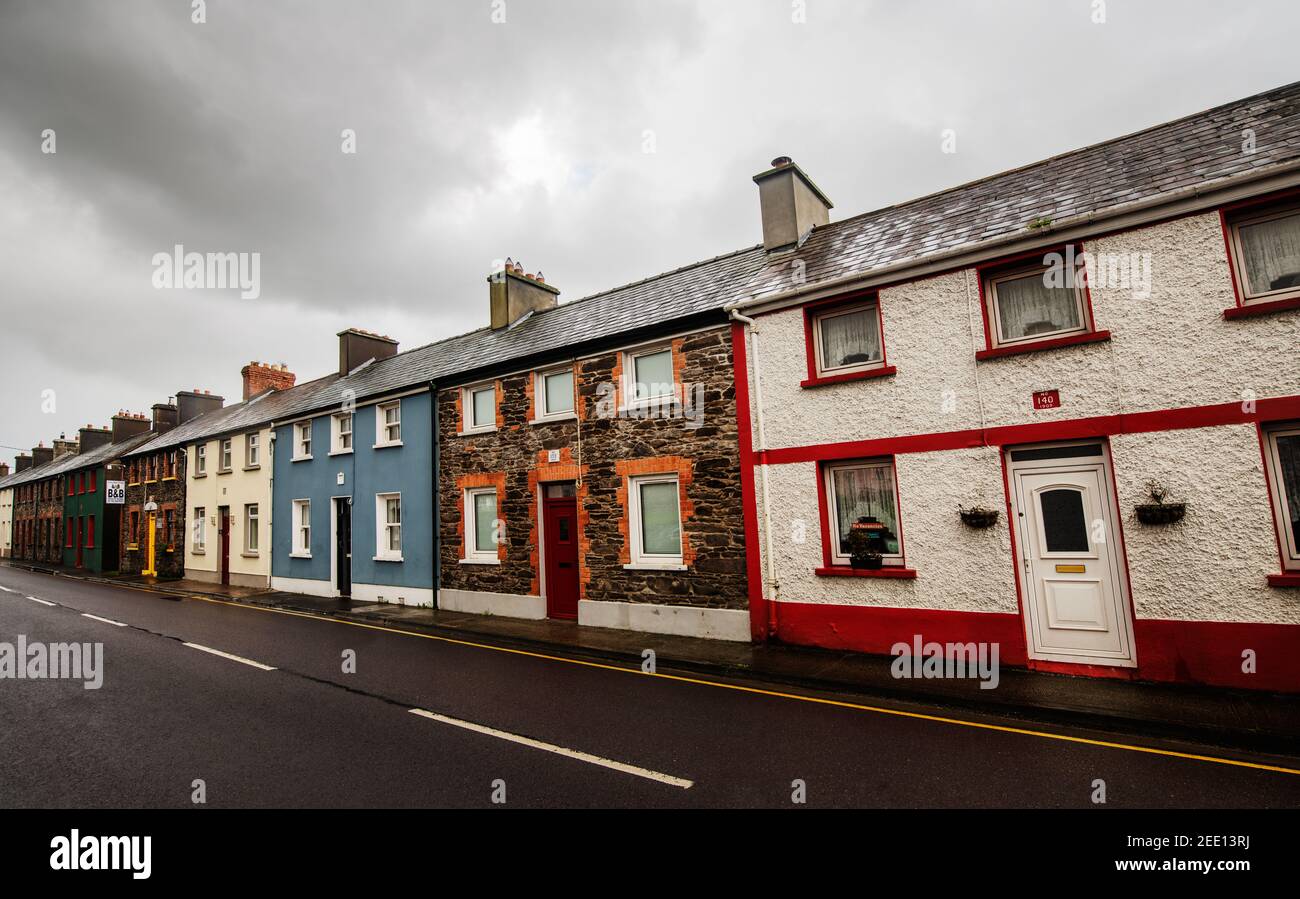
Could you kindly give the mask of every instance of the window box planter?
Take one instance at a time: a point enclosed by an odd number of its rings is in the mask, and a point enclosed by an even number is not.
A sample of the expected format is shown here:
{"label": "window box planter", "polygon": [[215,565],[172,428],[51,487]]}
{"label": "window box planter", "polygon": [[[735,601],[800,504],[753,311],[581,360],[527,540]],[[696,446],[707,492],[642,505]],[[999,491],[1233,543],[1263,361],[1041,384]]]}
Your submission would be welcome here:
{"label": "window box planter", "polygon": [[975,529],[983,529],[991,527],[996,524],[999,518],[999,510],[991,509],[980,506],[976,506],[968,509],[959,507],[959,514],[964,524]]}

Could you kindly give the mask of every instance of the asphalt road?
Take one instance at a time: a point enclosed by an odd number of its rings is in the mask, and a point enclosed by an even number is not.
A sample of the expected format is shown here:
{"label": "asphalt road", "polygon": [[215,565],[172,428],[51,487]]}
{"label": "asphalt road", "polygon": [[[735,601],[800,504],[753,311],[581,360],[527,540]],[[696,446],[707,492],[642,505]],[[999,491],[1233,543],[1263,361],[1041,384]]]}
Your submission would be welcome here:
{"label": "asphalt road", "polygon": [[[1226,759],[1224,751],[1051,726],[1036,734],[995,729],[1028,727],[1023,722],[917,706],[895,707],[960,721],[943,721],[831,704],[817,698],[864,705],[862,698],[828,694],[776,695],[771,687],[660,671],[661,676],[281,612],[156,594],[0,567],[0,641],[102,642],[105,680],[98,691],[69,680],[0,680],[0,807],[188,807],[199,779],[209,807],[491,807],[498,798],[515,807],[791,807],[796,780],[805,784],[806,806],[897,807],[1094,807],[1095,780],[1105,781],[1106,807],[1300,808],[1300,775],[1142,751],[1136,745]],[[1235,759],[1300,769],[1300,761],[1235,755]],[[1050,738],[1049,733],[1125,745],[1115,747]],[[355,653],[355,673],[343,672],[346,651]],[[227,658],[185,644],[194,644],[244,659]]]}

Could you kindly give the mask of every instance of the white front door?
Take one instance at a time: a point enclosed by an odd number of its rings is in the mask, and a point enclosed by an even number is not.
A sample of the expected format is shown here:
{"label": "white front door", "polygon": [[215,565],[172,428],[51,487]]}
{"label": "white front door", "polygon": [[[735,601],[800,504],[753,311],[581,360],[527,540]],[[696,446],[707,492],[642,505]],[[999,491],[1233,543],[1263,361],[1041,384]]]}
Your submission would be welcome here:
{"label": "white front door", "polygon": [[1100,444],[1010,450],[1019,560],[1023,582],[1029,657],[1036,659],[1129,667],[1136,665],[1131,617],[1119,547],[1120,535],[1109,485],[1107,456]]}

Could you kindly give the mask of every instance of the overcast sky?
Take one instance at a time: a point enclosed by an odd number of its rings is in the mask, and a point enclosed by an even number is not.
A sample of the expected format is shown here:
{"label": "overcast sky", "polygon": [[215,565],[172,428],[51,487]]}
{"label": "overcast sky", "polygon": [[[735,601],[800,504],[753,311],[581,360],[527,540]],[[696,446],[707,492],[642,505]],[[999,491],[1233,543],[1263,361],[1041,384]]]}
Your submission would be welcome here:
{"label": "overcast sky", "polygon": [[[513,255],[573,299],[760,241],[757,189],[750,179],[776,155],[791,155],[834,201],[837,220],[1296,81],[1300,3],[1109,0],[1097,25],[1093,0],[958,2],[468,0],[433,2],[207,0],[206,23],[195,24],[190,0],[0,0],[0,458],[126,408],[141,411],[182,389],[207,388],[238,401],[241,366],[251,360],[283,361],[305,381],[337,365],[336,331],[351,325],[390,334],[406,349],[487,324],[487,275],[494,259]],[[177,244],[192,252],[260,252],[261,296],[243,300],[235,290],[155,290],[151,258]],[[957,153],[941,153],[941,131],[957,131]],[[354,131],[356,153],[343,153],[343,129]],[[55,154],[41,152],[46,129],[55,131]],[[54,390],[54,412],[42,411],[45,390]]]}

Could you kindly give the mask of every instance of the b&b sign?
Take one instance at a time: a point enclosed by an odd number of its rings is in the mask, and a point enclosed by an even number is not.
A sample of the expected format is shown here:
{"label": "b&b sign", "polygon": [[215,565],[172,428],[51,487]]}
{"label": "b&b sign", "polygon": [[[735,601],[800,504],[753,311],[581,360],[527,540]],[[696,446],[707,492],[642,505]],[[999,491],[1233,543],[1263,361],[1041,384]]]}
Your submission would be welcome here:
{"label": "b&b sign", "polygon": [[124,504],[125,500],[125,481],[119,480],[109,480],[105,482],[106,495],[105,493],[105,500],[106,504]]}

